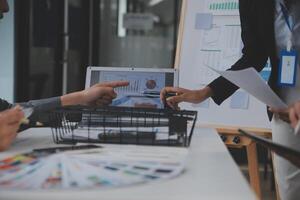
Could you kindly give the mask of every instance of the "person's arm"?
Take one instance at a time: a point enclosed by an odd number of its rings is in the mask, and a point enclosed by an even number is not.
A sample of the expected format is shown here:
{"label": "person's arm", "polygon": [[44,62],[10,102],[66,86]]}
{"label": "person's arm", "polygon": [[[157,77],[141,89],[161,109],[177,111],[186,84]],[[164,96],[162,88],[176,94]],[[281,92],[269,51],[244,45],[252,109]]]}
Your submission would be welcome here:
{"label": "person's arm", "polygon": [[60,98],[62,97],[54,97],[50,98],[43,99],[37,100],[31,100],[27,102],[19,103],[16,104],[19,105],[25,108],[27,107],[31,107],[35,110],[34,111],[30,117],[30,120],[34,122],[38,121],[44,123],[48,122],[48,115],[45,113],[50,110],[61,106],[61,102]]}
{"label": "person's arm", "polygon": [[[240,14],[242,34],[241,35],[244,46],[242,52],[242,56],[229,70],[240,70],[248,68],[253,67],[258,71],[261,71],[264,67],[267,61],[268,57],[266,43],[263,39],[263,36],[259,35],[257,31],[257,23],[259,19],[256,14],[255,6],[255,2],[251,0],[240,0]],[[209,84],[204,88],[199,90],[189,90],[181,88],[164,88],[161,92],[161,100],[164,101],[165,95],[166,93],[171,92],[177,93],[177,96],[167,98],[168,105],[176,109],[178,103],[182,102],[199,103],[205,100],[210,97],[219,105],[236,91],[238,87],[222,77],[219,77]]]}
{"label": "person's arm", "polygon": [[[240,13],[241,27],[242,33],[241,35],[244,46],[242,52],[242,56],[229,70],[240,70],[252,67],[256,69],[257,71],[261,71],[265,66],[267,62],[268,58],[266,41],[264,41],[264,38],[258,33],[258,29],[257,25],[260,19],[255,9],[255,2],[252,0],[241,0],[240,3]],[[207,86],[212,89],[213,93],[212,99],[219,105],[236,91],[238,87],[222,77],[219,77]]]}
{"label": "person's arm", "polygon": [[96,105],[98,106],[109,105],[116,96],[114,88],[118,87],[127,86],[129,83],[126,81],[116,81],[114,82],[100,83],[93,86],[85,90],[79,91],[64,95],[60,97],[55,97],[46,99],[36,100],[32,100],[25,103],[18,103],[23,107],[34,107],[34,112],[30,118],[30,120],[34,121],[38,121],[44,123],[48,123],[48,116],[45,112],[62,106],[79,105],[93,106]]}
{"label": "person's arm", "polygon": [[113,99],[116,98],[117,94],[115,93],[114,88],[128,86],[130,82],[126,81],[114,81],[116,82],[111,82],[95,84],[95,85],[85,90],[68,94],[61,97],[61,102],[62,106],[75,105],[94,105],[101,106],[111,104]]}
{"label": "person's arm", "polygon": [[21,103],[17,103],[23,107],[33,107],[35,112],[41,112],[53,109],[61,106],[61,97],[51,97],[53,98],[49,98],[37,100],[31,100],[27,102]]}
{"label": "person's arm", "polygon": [[[208,87],[198,90],[190,90],[182,88],[176,87],[166,87],[162,89],[160,95],[161,101],[168,104],[168,106],[174,109],[179,109],[178,104],[178,103],[183,102],[196,103],[194,104],[200,103],[210,97],[213,96],[213,91]],[[177,96],[173,96],[166,99],[164,98],[166,97],[168,93],[175,93],[176,95]]]}

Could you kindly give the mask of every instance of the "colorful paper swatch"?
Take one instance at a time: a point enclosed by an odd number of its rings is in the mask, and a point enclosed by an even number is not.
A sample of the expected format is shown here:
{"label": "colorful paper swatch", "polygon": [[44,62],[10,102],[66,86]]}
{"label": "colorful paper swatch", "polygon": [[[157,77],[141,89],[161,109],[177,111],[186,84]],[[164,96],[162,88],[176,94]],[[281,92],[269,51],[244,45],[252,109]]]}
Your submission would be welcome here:
{"label": "colorful paper swatch", "polygon": [[177,176],[183,172],[185,164],[185,160],[188,153],[187,149],[174,147],[149,147],[126,145],[122,146],[114,145],[111,147],[94,149],[70,151],[59,153],[30,153],[18,155],[0,161],[0,190],[9,190],[58,189],[89,188],[98,188],[117,187],[143,183],[165,179],[169,179]]}

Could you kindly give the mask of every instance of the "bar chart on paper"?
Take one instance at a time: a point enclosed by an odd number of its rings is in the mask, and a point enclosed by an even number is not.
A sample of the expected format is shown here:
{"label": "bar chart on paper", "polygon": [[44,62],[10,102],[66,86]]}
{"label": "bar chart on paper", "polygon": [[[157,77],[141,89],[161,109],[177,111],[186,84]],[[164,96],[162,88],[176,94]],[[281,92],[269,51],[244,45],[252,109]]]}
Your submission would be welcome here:
{"label": "bar chart on paper", "polygon": [[234,16],[235,15],[239,15],[239,4],[238,0],[207,0],[206,2],[206,6],[207,12],[211,13],[214,15],[230,15]]}

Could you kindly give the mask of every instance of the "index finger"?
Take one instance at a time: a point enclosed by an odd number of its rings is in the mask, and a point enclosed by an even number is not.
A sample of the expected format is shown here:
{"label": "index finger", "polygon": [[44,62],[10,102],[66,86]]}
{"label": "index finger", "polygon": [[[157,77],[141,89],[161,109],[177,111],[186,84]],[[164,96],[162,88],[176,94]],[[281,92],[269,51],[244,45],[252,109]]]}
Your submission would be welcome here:
{"label": "index finger", "polygon": [[109,82],[99,83],[98,86],[109,87],[115,88],[117,87],[121,87],[128,86],[129,84],[129,82],[127,81],[111,81],[113,82]]}
{"label": "index finger", "polygon": [[162,89],[160,93],[160,98],[163,102],[165,98],[165,96],[168,92],[169,93],[173,92],[176,93],[177,92],[177,88],[173,87],[166,87]]}
{"label": "index finger", "polygon": [[112,99],[116,98],[117,94],[116,93],[112,87],[101,87],[100,90],[102,94],[102,97],[112,98]]}

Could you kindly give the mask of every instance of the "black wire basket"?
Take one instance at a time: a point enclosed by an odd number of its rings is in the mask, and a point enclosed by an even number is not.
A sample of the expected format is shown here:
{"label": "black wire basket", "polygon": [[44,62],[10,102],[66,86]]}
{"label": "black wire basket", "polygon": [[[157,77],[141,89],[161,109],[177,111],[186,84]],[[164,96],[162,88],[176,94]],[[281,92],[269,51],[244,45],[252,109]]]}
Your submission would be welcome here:
{"label": "black wire basket", "polygon": [[117,107],[94,107],[72,106],[70,107],[58,108],[50,112],[50,125],[55,143],[73,144],[80,143],[102,143],[125,144],[150,145],[176,146],[189,147],[197,117],[197,111],[178,111],[163,109],[141,108]]}

